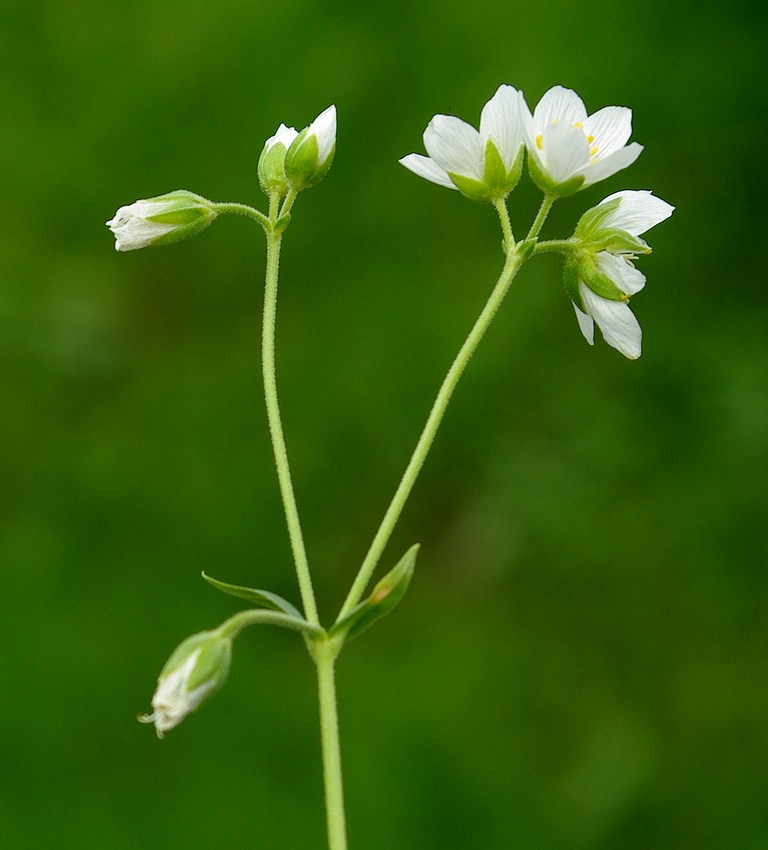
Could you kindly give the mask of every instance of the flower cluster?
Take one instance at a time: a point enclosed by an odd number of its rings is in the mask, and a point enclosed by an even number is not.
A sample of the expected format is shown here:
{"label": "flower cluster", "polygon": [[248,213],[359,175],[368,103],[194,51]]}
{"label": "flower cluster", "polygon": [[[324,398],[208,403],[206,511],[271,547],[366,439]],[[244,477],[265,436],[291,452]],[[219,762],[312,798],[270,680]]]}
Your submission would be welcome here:
{"label": "flower cluster", "polygon": [[[530,175],[541,189],[557,196],[568,195],[612,175],[635,161],[643,148],[637,143],[625,144],[631,134],[631,110],[624,107],[606,107],[589,116],[580,97],[571,90],[558,86],[548,90],[531,114],[522,92],[503,84],[482,110],[479,131],[457,117],[445,115],[435,115],[424,132],[423,141],[429,157],[410,153],[399,162],[420,176],[446,187],[459,190],[475,199],[491,200],[506,196],[518,180],[494,180],[498,172],[497,161],[501,160],[510,175],[524,148],[528,150]],[[466,183],[472,181],[467,192]]]}
{"label": "flower cluster", "polygon": [[[607,106],[590,115],[580,97],[574,91],[557,85],[545,93],[532,112],[520,91],[502,84],[483,109],[478,130],[455,116],[435,115],[422,136],[428,156],[412,153],[399,160],[406,168],[432,182],[456,190],[476,201],[502,202],[517,183],[521,175],[523,151],[527,151],[528,172],[551,203],[555,198],[569,196],[632,165],[644,148],[636,142],[628,143],[632,128],[632,112],[627,107]],[[639,235],[670,216],[674,208],[645,190],[613,194],[583,216],[573,236],[561,249],[566,255],[565,284],[575,308],[579,325],[588,342],[592,345],[596,322],[607,342],[632,360],[640,356],[641,330],[626,301],[645,284],[645,278],[631,263],[637,254],[651,251]]]}

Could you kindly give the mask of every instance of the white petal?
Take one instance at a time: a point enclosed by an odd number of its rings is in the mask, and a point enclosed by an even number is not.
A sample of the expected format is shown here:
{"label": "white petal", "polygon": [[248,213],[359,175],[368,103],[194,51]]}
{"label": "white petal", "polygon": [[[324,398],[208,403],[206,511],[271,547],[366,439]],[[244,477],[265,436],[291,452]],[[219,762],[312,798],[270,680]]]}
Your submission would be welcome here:
{"label": "white petal", "polygon": [[514,161],[524,140],[523,119],[521,112],[521,104],[522,96],[514,87],[507,85],[502,85],[484,107],[481,114],[480,125],[480,135],[484,138],[491,138],[496,145],[508,169]]}
{"label": "white petal", "polygon": [[442,186],[453,189],[457,189],[456,185],[451,181],[446,172],[442,169],[431,159],[422,155],[413,153],[401,158],[399,162],[414,173],[430,181]]}
{"label": "white petal", "polygon": [[287,149],[298,135],[298,131],[292,127],[288,127],[281,123],[275,134],[266,140],[265,144],[265,148],[269,149],[278,143],[282,143]]}
{"label": "white petal", "polygon": [[542,132],[544,128],[554,123],[564,123],[571,125],[584,122],[587,117],[587,112],[582,100],[574,91],[560,86],[555,86],[545,93],[534,110],[533,119],[537,132]]}
{"label": "white petal", "polygon": [[632,128],[631,121],[632,111],[628,108],[624,107],[608,106],[588,117],[584,123],[584,131],[588,137],[593,136],[595,140],[589,144],[591,148],[598,147],[597,154],[598,158],[604,158],[622,148],[630,137]]}
{"label": "white petal", "polygon": [[632,164],[639,156],[643,149],[642,145],[634,142],[627,146],[590,165],[585,172],[585,186],[591,185],[614,174]]}
{"label": "white petal", "polygon": [[556,183],[564,183],[570,178],[585,171],[589,166],[589,147],[585,136],[581,129],[568,124],[553,124],[543,131],[542,148],[539,158],[544,166],[545,170]]}
{"label": "white petal", "polygon": [[478,131],[462,120],[454,116],[435,115],[424,132],[424,143],[427,151],[438,166],[447,172],[451,172],[477,180],[482,181],[485,161],[484,143]]}
{"label": "white petal", "polygon": [[641,345],[642,333],[640,326],[626,302],[608,300],[597,295],[580,282],[579,290],[585,307],[598,325],[606,342],[630,359],[637,359],[641,353]]}
{"label": "white petal", "polygon": [[621,202],[616,210],[605,217],[604,226],[621,229],[633,235],[638,236],[672,215],[674,207],[646,190],[638,191],[625,190],[611,195],[604,199],[600,204],[606,203],[616,198],[621,198]]}
{"label": "white petal", "polygon": [[578,308],[576,304],[572,302],[576,315],[579,327],[585,339],[590,345],[594,345],[594,321],[591,316],[584,313]]}
{"label": "white petal", "polygon": [[322,165],[327,158],[336,142],[337,120],[336,108],[335,105],[331,105],[322,112],[308,127],[308,134],[315,134],[318,141],[318,164]]}
{"label": "white petal", "polygon": [[611,279],[622,292],[628,295],[632,295],[642,290],[646,282],[645,275],[637,269],[628,260],[604,251],[596,254],[596,262],[599,269]]}

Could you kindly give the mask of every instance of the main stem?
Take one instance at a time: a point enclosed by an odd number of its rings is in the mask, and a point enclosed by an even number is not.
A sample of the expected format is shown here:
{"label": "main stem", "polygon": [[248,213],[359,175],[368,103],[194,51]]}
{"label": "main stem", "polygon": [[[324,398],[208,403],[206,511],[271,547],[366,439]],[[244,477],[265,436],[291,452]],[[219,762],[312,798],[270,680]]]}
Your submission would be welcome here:
{"label": "main stem", "polygon": [[[523,260],[517,251],[510,246],[503,270],[487,302],[452,364],[440,388],[421,435],[398,487],[372,542],[338,617],[340,619],[350,612],[360,600],[373,573],[425,461],[454,390],[465,368],[475,351],[502,302]],[[505,207],[503,213],[499,208],[499,215],[506,215]]]}
{"label": "main stem", "polygon": [[[268,420],[280,488],[305,617],[312,625],[319,625],[318,613],[298,513],[291,477],[277,394],[275,360],[275,332],[279,263],[282,234],[270,226],[267,230],[267,260],[263,316],[262,343],[262,371]],[[276,218],[276,204],[271,203],[270,218],[273,223]]]}
{"label": "main stem", "polygon": [[347,843],[338,720],[335,683],[335,662],[339,647],[327,640],[314,641],[312,653],[316,665],[317,673],[322,756],[328,844],[329,850],[347,850]]}

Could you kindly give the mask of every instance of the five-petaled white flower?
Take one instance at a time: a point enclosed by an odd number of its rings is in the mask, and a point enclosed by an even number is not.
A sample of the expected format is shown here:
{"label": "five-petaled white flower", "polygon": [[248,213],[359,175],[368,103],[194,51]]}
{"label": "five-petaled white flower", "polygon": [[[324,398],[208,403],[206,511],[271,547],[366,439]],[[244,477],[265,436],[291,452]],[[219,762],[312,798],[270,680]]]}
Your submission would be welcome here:
{"label": "five-petaled white flower", "polygon": [[119,251],[137,250],[152,245],[171,243],[194,235],[209,225],[217,215],[215,208],[205,199],[184,189],[150,199],[140,200],[118,209],[114,217],[106,223],[115,236],[115,248]]}
{"label": "five-petaled white flower", "polygon": [[164,667],[158,679],[158,685],[151,702],[153,709],[151,714],[138,717],[141,722],[154,724],[158,737],[176,726],[189,714],[195,710],[206,698],[223,684],[229,670],[231,654],[231,639],[214,632],[200,632],[188,638],[179,645]]}
{"label": "five-petaled white flower", "polygon": [[626,144],[631,134],[631,109],[624,107],[608,106],[589,116],[582,100],[574,91],[560,86],[555,86],[545,93],[532,114],[525,108],[525,124],[526,144],[529,154],[529,170],[534,181],[544,191],[560,196],[568,195],[608,177],[633,163],[644,148],[637,143]]}
{"label": "five-petaled white flower", "polygon": [[639,236],[671,215],[675,208],[647,191],[621,191],[606,198],[584,215],[576,233],[584,242],[604,249],[583,252],[566,265],[566,288],[571,294],[579,326],[588,344],[594,344],[594,323],[598,325],[606,342],[630,359],[637,359],[641,353],[642,330],[627,303],[629,297],[644,288],[646,278],[631,262],[638,252],[649,253],[650,249]]}
{"label": "five-petaled white flower", "polygon": [[399,160],[404,166],[418,175],[439,185],[458,190],[472,199],[481,201],[496,200],[507,195],[516,185],[521,175],[524,144],[523,113],[526,109],[521,92],[508,85],[502,85],[484,107],[481,113],[479,131],[457,117],[439,114],[434,116],[424,132],[423,141],[429,156],[412,153]]}

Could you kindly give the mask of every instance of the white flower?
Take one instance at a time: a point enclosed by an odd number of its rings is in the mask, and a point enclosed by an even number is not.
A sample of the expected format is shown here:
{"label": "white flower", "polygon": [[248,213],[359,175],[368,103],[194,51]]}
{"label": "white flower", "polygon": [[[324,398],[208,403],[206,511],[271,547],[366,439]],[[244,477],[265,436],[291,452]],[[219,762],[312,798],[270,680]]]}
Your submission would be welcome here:
{"label": "white flower", "polygon": [[216,632],[203,632],[189,637],[179,645],[161,672],[156,690],[151,702],[153,709],[152,714],[141,716],[139,720],[145,723],[153,723],[159,737],[176,726],[222,684],[228,673],[231,653],[231,639],[222,637]]}
{"label": "white flower", "polygon": [[[335,151],[337,123],[336,105],[331,105],[320,114],[313,122],[294,137],[288,149],[285,159],[285,172],[292,187],[297,191],[314,185],[322,180],[330,167]],[[292,128],[286,128],[287,132]]]}
{"label": "white flower", "polygon": [[[580,329],[589,344],[594,344],[594,324],[597,323],[606,342],[630,359],[637,359],[641,353],[642,330],[627,302],[630,296],[644,288],[646,278],[631,262],[635,255],[631,247],[633,242],[646,254],[650,251],[642,240],[636,239],[643,233],[670,216],[675,208],[647,191],[623,191],[609,196],[585,215],[583,222],[589,216],[597,223],[582,228],[581,238],[588,242],[608,244],[610,249],[582,255],[576,262],[573,271],[577,287],[573,303]],[[622,234],[615,231],[620,231],[635,239],[626,239],[626,248],[622,246]],[[600,207],[608,207],[604,214]]]}
{"label": "white flower", "polygon": [[455,189],[476,200],[495,200],[509,193],[519,181],[522,168],[522,153],[524,145],[523,112],[525,108],[522,93],[508,85],[501,85],[481,111],[479,131],[459,118],[447,115],[435,115],[424,132],[423,141],[429,156],[411,153],[398,161],[419,176],[445,187]]}
{"label": "white flower", "polygon": [[119,251],[130,251],[153,245],[171,243],[194,235],[209,225],[218,213],[206,199],[185,190],[179,190],[155,198],[140,200],[118,209],[114,217],[106,223],[115,236],[115,248]]}
{"label": "white flower", "polygon": [[529,153],[529,168],[532,178],[543,191],[559,195],[568,195],[608,177],[633,163],[644,148],[637,143],[626,144],[631,134],[631,110],[625,107],[608,106],[589,116],[580,97],[572,90],[557,85],[546,92],[531,115],[526,106],[524,114],[526,142]]}

